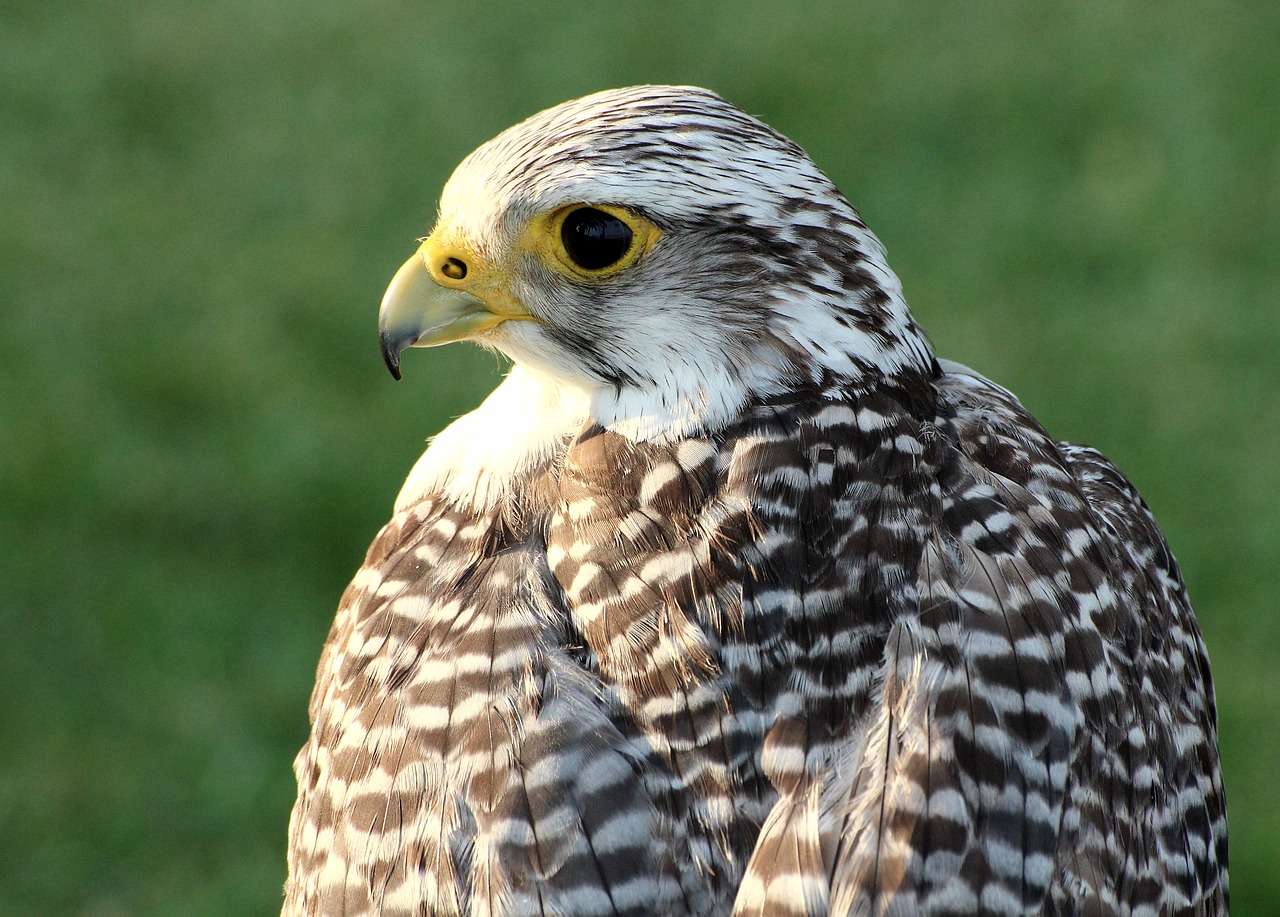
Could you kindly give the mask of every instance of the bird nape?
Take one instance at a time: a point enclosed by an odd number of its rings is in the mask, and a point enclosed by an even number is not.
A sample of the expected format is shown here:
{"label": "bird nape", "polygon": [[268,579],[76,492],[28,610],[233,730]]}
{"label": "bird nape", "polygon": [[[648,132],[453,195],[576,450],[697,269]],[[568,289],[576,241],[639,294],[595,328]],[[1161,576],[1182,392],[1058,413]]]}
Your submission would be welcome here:
{"label": "bird nape", "polygon": [[881,245],[830,181],[791,141],[704,89],[644,86],[594,94],[538,113],[470,154],[445,186],[436,227],[396,275],[381,306],[382,353],[397,376],[404,349],[467,339],[508,355],[514,368],[483,404],[442,431],[416,465],[338,608],[311,702],[312,735],[295,763],[300,789],[291,821],[285,915],[417,915],[1226,914],[1227,839],[1213,696],[1204,646],[1173,557],[1139,493],[1098,451],[1052,440],[1011,393],[964,366],[939,360],[909,313]]}

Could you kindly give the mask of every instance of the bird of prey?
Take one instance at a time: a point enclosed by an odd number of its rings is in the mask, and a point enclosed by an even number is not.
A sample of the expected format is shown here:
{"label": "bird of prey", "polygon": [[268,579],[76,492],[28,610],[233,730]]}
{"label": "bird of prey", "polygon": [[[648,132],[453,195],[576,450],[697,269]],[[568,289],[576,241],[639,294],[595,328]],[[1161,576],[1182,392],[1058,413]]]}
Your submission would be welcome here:
{"label": "bird of prey", "polygon": [[829,179],[788,139],[708,91],[687,87],[643,86],[598,93],[536,114],[471,153],[446,183],[434,229],[392,280],[379,315],[383,356],[398,378],[402,350],[467,339],[509,356],[514,368],[480,407],[440,431],[413,470],[342,601],[323,653],[310,709],[313,730],[295,765],[300,788],[290,827],[286,915],[1219,915],[1227,910],[1227,838],[1212,686],[1204,646],[1175,561],[1138,491],[1095,449],[1052,439],[1010,392],[965,366],[939,359],[911,315],[880,243]]}

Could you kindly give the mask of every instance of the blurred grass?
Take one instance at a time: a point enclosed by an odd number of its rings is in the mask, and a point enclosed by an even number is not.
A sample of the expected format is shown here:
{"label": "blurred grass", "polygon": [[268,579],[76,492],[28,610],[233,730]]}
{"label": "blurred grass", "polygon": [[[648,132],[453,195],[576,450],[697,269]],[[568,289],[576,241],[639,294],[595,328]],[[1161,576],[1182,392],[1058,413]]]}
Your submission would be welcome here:
{"label": "blurred grass", "polygon": [[1017,391],[1053,433],[1098,444],[1135,479],[1162,520],[1188,580],[1215,662],[1230,807],[1235,912],[1279,912],[1280,615],[1280,461],[1280,217],[1280,9],[1271,3],[896,4],[696,4],[171,2],[8,2],[0,11],[0,685],[0,908],[3,914],[270,914],[278,911],[293,756],[306,735],[306,696],[335,603],[426,436],[478,401],[501,367],[463,346],[414,356],[399,387],[389,381],[375,351],[374,312],[385,282],[432,219],[435,197],[453,165],[474,146],[534,110],[595,89],[645,81],[707,84],[798,140],[830,172],[886,243],[915,310],[944,355],[971,363]]}

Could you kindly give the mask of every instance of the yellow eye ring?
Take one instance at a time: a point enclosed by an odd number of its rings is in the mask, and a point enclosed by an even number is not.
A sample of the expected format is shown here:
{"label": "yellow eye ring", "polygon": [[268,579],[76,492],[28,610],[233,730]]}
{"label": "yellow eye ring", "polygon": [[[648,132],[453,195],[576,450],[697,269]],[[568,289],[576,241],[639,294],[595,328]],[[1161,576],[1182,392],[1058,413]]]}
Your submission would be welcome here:
{"label": "yellow eye ring", "polygon": [[630,266],[653,245],[661,231],[644,217],[626,208],[608,204],[580,203],[559,208],[551,213],[540,234],[560,265],[577,277],[595,279],[614,275]]}
{"label": "yellow eye ring", "polygon": [[567,256],[577,267],[594,272],[608,268],[620,261],[631,247],[633,235],[629,225],[616,215],[590,206],[575,208],[565,215],[560,224],[560,242]]}

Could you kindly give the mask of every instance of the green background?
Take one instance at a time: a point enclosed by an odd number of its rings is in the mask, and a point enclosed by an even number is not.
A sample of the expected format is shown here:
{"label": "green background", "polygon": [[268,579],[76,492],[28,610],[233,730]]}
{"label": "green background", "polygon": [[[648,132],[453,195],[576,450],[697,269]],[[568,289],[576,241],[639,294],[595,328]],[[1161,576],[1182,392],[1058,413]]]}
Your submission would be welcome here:
{"label": "green background", "polygon": [[1097,444],[1134,477],[1163,523],[1195,599],[1216,672],[1231,823],[1236,914],[1280,913],[1280,620],[1275,607],[1280,569],[1280,231],[1280,4],[1143,3],[594,3],[27,2],[5,0],[0,24],[0,913],[65,915],[272,914],[279,909],[294,754],[307,734],[306,704],[321,643],[339,596],[426,437],[475,404],[502,372],[494,358],[463,346],[407,355],[405,383],[392,384],[376,351],[375,312],[387,280],[431,223],[437,194],[453,165],[474,146],[535,110],[599,88],[646,81],[704,83],[793,137],[831,174],[886,244],[915,311],[943,355],[972,364],[1016,391],[1054,434]]}

